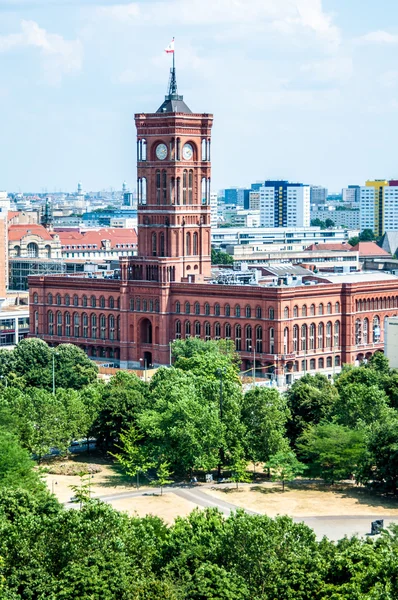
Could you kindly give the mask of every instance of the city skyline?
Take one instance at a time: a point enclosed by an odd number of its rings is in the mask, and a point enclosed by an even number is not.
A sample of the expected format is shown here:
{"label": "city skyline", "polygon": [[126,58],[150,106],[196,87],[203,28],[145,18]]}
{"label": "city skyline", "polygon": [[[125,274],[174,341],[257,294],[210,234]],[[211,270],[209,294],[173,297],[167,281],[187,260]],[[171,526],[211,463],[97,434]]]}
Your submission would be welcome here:
{"label": "city skyline", "polygon": [[398,9],[386,0],[375,6],[369,2],[351,2],[349,7],[342,2],[302,0],[271,2],[253,0],[249,9],[244,2],[170,0],[158,2],[65,1],[3,0],[1,8],[0,61],[3,77],[0,86],[0,124],[3,142],[0,152],[0,188],[10,190],[75,189],[77,180],[83,180],[85,189],[117,188],[124,179],[133,189],[136,163],[133,113],[156,111],[166,92],[170,59],[162,50],[175,35],[178,87],[192,111],[215,113],[213,145],[213,189],[244,185],[259,178],[304,181],[338,191],[350,183],[363,184],[368,178],[394,178],[394,140],[391,123],[398,108],[396,97],[398,73],[395,67],[398,44],[397,30],[389,26]]}

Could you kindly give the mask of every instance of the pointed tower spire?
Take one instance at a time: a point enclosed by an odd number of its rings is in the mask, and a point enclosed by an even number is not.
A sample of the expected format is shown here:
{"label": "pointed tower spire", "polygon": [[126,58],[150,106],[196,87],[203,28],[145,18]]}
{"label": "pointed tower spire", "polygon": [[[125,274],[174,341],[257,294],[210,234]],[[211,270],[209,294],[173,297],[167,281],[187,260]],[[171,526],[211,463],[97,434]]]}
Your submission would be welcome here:
{"label": "pointed tower spire", "polygon": [[156,113],[168,113],[172,112],[190,114],[192,111],[188,107],[183,100],[183,96],[178,94],[175,63],[175,59],[174,38],[173,39],[165,50],[166,54],[172,54],[173,58],[172,68],[170,69],[170,73],[168,89],[168,93],[165,97],[165,100]]}

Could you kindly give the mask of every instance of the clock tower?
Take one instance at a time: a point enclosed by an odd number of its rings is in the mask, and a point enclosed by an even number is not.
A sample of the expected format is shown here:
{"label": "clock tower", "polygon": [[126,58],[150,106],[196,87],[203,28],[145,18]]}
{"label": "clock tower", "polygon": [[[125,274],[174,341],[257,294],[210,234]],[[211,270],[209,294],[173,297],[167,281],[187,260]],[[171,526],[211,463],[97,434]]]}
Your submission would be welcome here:
{"label": "clock tower", "polygon": [[171,71],[168,93],[163,103],[155,113],[143,113],[135,115],[137,135],[138,244],[138,258],[130,259],[128,279],[139,281],[156,281],[160,283],[184,282],[202,282],[211,275],[210,197],[211,173],[211,131],[213,115],[192,113],[177,90],[176,76],[174,66]]}

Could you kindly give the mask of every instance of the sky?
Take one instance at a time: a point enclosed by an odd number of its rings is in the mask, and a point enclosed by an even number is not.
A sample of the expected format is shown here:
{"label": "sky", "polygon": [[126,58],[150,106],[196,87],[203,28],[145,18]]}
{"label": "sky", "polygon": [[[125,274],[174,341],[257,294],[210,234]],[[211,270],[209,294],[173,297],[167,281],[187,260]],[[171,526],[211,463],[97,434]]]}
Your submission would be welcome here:
{"label": "sky", "polygon": [[85,190],[120,189],[124,179],[130,188],[136,187],[134,112],[156,112],[166,93],[171,59],[163,50],[175,36],[178,88],[192,112],[213,112],[212,181],[214,190],[269,179],[284,179],[329,187],[329,192],[337,192],[349,184],[363,184],[367,178],[398,178],[398,3],[394,0],[203,0],[138,0],[134,2],[105,0],[0,0],[0,189],[17,192],[73,191],[81,180]]}

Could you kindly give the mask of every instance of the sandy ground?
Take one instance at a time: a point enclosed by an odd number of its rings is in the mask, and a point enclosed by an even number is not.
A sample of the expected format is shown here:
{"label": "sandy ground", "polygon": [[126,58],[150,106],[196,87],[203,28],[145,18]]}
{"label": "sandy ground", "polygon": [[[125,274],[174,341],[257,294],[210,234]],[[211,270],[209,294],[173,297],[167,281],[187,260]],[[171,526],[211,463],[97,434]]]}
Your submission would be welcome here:
{"label": "sandy ground", "polygon": [[331,489],[323,484],[300,484],[285,487],[285,492],[282,492],[279,484],[265,483],[238,488],[208,488],[203,490],[207,494],[235,504],[240,507],[262,513],[272,517],[282,513],[293,517],[316,516],[355,516],[377,514],[381,516],[386,515],[398,515],[398,501],[382,499],[370,494],[364,489],[349,485],[336,487]]}
{"label": "sandy ground", "polygon": [[191,513],[197,506],[196,504],[177,496],[173,493],[164,493],[163,495],[138,497],[123,499],[113,500],[111,504],[114,509],[125,512],[131,515],[136,514],[141,517],[151,514],[159,517],[171,524],[177,516],[185,517]]}
{"label": "sandy ground", "polygon": [[[123,493],[127,491],[135,491],[135,481],[129,482],[126,478],[121,475],[116,466],[95,459],[95,464],[101,466],[101,472],[91,476],[91,493],[93,497]],[[68,502],[74,493],[70,486],[80,485],[81,481],[80,476],[61,475],[45,474],[44,479],[50,489],[56,496],[61,503]],[[86,462],[89,463],[86,456]]]}

